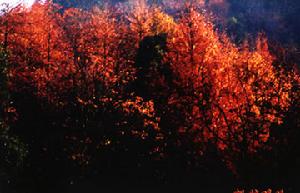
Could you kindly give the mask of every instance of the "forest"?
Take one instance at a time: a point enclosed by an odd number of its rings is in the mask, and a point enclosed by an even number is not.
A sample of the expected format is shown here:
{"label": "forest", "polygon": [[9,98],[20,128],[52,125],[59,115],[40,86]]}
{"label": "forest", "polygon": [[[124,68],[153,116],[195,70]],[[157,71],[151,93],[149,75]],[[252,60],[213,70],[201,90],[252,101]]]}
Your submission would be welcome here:
{"label": "forest", "polygon": [[300,168],[300,116],[299,111],[300,94],[299,90],[300,44],[298,24],[300,5],[297,1],[233,0],[148,1],[144,0],[114,1],[45,0],[35,2],[30,8],[21,4],[14,7],[3,4],[0,16],[0,193],[47,193],[146,192],[263,193],[298,193]]}

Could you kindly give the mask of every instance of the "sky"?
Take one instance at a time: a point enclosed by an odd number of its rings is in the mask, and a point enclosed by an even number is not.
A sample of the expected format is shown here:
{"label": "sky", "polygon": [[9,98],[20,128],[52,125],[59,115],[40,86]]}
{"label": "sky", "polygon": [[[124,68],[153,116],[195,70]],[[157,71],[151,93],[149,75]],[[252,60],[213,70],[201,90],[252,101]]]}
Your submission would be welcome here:
{"label": "sky", "polygon": [[0,0],[0,7],[2,7],[2,4],[7,3],[8,3],[10,7],[16,6],[17,5],[21,3],[23,3],[27,6],[31,6],[34,2],[36,0]]}

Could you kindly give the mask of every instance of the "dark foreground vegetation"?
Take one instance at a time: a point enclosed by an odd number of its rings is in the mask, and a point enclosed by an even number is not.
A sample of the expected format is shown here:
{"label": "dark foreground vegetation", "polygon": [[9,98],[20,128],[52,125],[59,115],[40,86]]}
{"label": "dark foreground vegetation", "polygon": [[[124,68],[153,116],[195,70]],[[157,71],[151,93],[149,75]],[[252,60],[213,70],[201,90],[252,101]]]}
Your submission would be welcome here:
{"label": "dark foreground vegetation", "polygon": [[[0,192],[32,193],[37,192],[60,193],[107,192],[232,192],[237,189],[280,190],[293,193],[299,192],[300,157],[299,98],[299,43],[296,36],[297,27],[278,33],[267,26],[267,22],[261,25],[246,20],[237,10],[244,10],[240,1],[232,1],[155,2],[148,4],[144,1],[138,1],[91,4],[73,6],[72,2],[57,2],[47,1],[28,8],[20,6],[10,9],[4,9],[0,17],[0,109]],[[247,23],[259,27],[248,29],[240,26]],[[266,5],[258,6],[256,10],[270,10]],[[250,16],[252,12],[239,11]]]}

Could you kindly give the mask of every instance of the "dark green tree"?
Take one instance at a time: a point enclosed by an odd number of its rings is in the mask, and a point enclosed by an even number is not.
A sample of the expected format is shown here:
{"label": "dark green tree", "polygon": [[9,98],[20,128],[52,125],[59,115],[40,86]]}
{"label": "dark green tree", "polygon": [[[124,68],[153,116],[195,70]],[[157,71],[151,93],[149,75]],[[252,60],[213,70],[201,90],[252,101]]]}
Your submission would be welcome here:
{"label": "dark green tree", "polygon": [[8,67],[7,54],[1,47],[0,50],[0,108],[0,156],[1,154],[0,161],[0,181],[5,180],[15,174],[15,170],[19,168],[15,166],[20,166],[26,155],[27,151],[24,145],[19,138],[13,135],[10,130],[10,122],[16,118],[16,112],[15,108],[13,108],[8,86]]}

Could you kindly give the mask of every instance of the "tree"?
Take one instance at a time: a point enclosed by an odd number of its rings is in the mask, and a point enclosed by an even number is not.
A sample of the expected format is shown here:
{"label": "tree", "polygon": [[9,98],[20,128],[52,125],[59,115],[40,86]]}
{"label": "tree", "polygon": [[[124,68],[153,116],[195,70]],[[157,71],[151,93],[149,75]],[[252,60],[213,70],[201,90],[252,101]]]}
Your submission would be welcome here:
{"label": "tree", "polygon": [[213,30],[213,26],[208,22],[206,22],[203,16],[192,8],[187,8],[186,12],[181,18],[173,36],[168,36],[168,52],[166,56],[166,60],[171,66],[175,74],[177,74],[178,78],[174,80],[178,88],[178,93],[175,93],[173,97],[170,98],[170,103],[175,103],[184,112],[185,118],[182,126],[178,129],[182,132],[195,133],[199,138],[200,143],[207,141],[209,133],[211,118],[211,104],[214,99],[212,95],[212,71],[218,66],[212,61],[216,58],[216,54],[215,50],[218,49],[219,43],[216,34]]}
{"label": "tree", "polygon": [[11,133],[11,127],[17,120],[17,112],[13,104],[8,86],[8,67],[7,54],[4,49],[0,48],[0,84],[1,88],[0,95],[0,146],[1,146],[0,150],[1,154],[0,165],[0,180],[7,180],[17,173],[15,173],[17,168],[21,165],[26,157],[27,153],[27,149],[24,143],[20,139],[20,138]]}
{"label": "tree", "polygon": [[[262,35],[258,36],[255,47],[245,41],[243,45],[235,45],[226,35],[217,31],[212,23],[199,10],[199,5],[192,1],[186,3],[179,17],[172,17],[163,11],[163,7],[156,5],[149,6],[145,1],[132,1],[127,5],[110,6],[106,4],[89,10],[70,8],[62,10],[57,5],[49,1],[35,3],[31,9],[19,7],[6,13],[1,17],[0,35],[5,61],[5,77],[9,77],[9,90],[20,95],[20,106],[22,106],[23,94],[29,95],[30,101],[37,106],[38,111],[45,107],[47,123],[37,123],[41,128],[56,129],[53,125],[59,125],[68,139],[61,143],[68,148],[68,156],[73,160],[85,164],[90,157],[83,150],[87,149],[94,154],[99,146],[124,151],[128,146],[143,155],[158,155],[158,159],[165,158],[180,149],[181,158],[201,157],[212,149],[217,156],[221,156],[234,171],[233,162],[242,165],[261,149],[268,149],[268,142],[272,135],[271,128],[282,123],[287,112],[298,96],[295,88],[300,79],[295,71],[288,72],[283,65],[277,65],[278,62],[269,50],[267,39]],[[130,143],[131,139],[145,143],[144,154]],[[62,116],[53,121],[49,116],[56,113]],[[37,132],[36,139],[44,134]],[[26,113],[29,106],[23,105]],[[68,146],[69,139],[72,145]]]}
{"label": "tree", "polygon": [[274,124],[282,124],[282,117],[290,105],[291,84],[293,79],[291,75],[276,75],[277,70],[273,66],[273,58],[268,49],[266,39],[261,36],[257,38],[257,43],[256,50],[252,51],[247,48],[247,42],[243,48],[239,48],[230,42],[226,35],[219,35],[215,32],[211,23],[205,21],[204,17],[192,8],[188,8],[180,21],[174,35],[168,38],[168,52],[166,56],[166,61],[169,62],[173,70],[178,76],[178,80],[175,80],[180,89],[173,96],[171,101],[179,107],[181,107],[185,116],[185,120],[179,130],[189,135],[192,134],[195,141],[201,144],[202,148],[206,148],[208,143],[214,143],[219,151],[223,153],[227,159],[238,159],[239,155],[245,156],[242,158],[247,160],[247,156],[256,152],[257,148],[264,147],[269,138],[270,132],[270,127]]}
{"label": "tree", "polygon": [[[130,53],[133,48],[129,47],[130,43],[125,38],[127,31],[127,29],[123,22],[117,22],[114,17],[113,12],[109,10],[109,8],[104,9],[94,8],[91,13],[91,18],[83,23],[82,33],[87,34],[82,38],[83,50],[89,62],[87,65],[87,75],[93,84],[93,96],[97,98],[104,96],[113,88],[116,92],[119,88],[121,90],[124,85],[133,78],[132,54]],[[129,43],[129,45],[125,44]]]}
{"label": "tree", "polygon": [[134,41],[135,41],[137,47],[144,37],[157,35],[165,33],[171,33],[173,28],[175,24],[172,18],[166,14],[162,12],[160,8],[155,6],[149,7],[146,2],[147,1],[141,0],[137,1],[135,1],[131,2],[130,6],[126,14],[127,14],[127,18],[130,23],[130,32]]}

